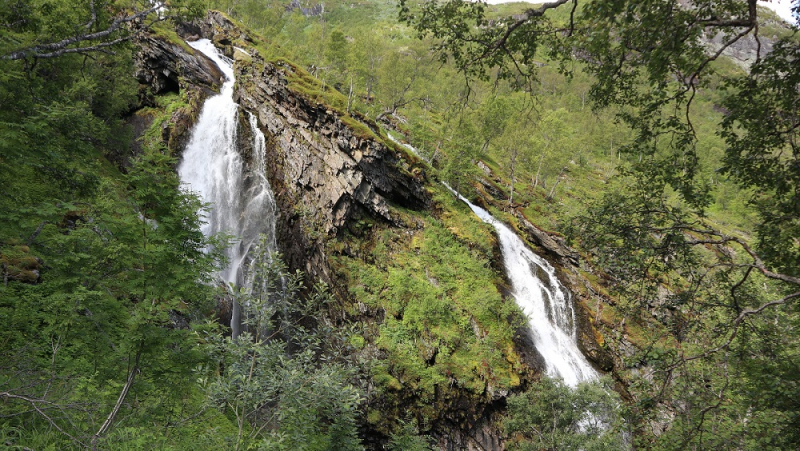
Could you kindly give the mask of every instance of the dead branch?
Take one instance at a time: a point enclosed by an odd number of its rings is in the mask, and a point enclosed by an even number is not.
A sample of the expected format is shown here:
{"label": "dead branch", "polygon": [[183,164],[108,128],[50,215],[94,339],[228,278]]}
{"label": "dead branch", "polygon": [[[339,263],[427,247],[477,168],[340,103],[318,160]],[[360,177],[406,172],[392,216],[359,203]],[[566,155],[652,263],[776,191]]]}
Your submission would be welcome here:
{"label": "dead branch", "polygon": [[30,404],[36,412],[40,415],[54,428],[59,432],[69,438],[74,442],[85,448],[86,446],[83,442],[67,432],[56,423],[40,406],[40,404],[50,405],[54,404],[43,399],[32,398],[27,396],[15,394],[7,391],[3,392],[0,392],[0,398],[21,400]]}
{"label": "dead branch", "polygon": [[98,430],[92,437],[92,448],[97,450],[97,440],[109,430],[125,399],[130,389],[134,382],[136,376],[139,372],[139,362],[141,355],[141,349],[136,356],[134,365],[129,374],[126,382],[121,392],[115,405],[104,422]]}
{"label": "dead branch", "polygon": [[[132,14],[119,16],[104,30],[92,33],[86,33],[71,37],[55,42],[35,45],[15,51],[0,57],[0,59],[11,60],[18,60],[30,58],[39,59],[54,58],[65,54],[95,52],[131,39],[132,35],[123,36],[108,41],[104,40],[122,29],[126,24],[137,21],[159,10],[166,5],[162,0],[151,4],[150,8]],[[88,30],[96,23],[96,13],[93,0],[90,5],[91,11],[91,18],[83,27]]]}

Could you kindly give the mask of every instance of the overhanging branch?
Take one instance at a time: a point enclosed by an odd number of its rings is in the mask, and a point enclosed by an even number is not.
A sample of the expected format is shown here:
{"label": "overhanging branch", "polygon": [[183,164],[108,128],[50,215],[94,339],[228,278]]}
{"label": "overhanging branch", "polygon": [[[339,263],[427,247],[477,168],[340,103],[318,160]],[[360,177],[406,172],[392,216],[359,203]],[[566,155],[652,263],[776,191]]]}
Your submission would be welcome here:
{"label": "overhanging branch", "polygon": [[[131,35],[115,38],[109,41],[104,40],[121,30],[127,24],[144,18],[151,14],[156,12],[165,6],[163,0],[152,4],[150,8],[132,14],[119,16],[104,30],[92,33],[86,33],[71,37],[55,42],[43,44],[39,44],[21,49],[2,56],[0,59],[11,60],[18,60],[30,58],[43,59],[56,57],[70,53],[84,53],[96,51],[115,45],[130,39]],[[96,21],[96,13],[93,0],[90,5],[91,9],[91,17],[88,23],[84,26],[87,30],[93,26]]]}
{"label": "overhanging branch", "polygon": [[714,17],[699,20],[701,21],[698,22],[706,27],[717,28],[749,27],[756,27],[757,19],[757,0],[748,0],[748,16],[743,18],[731,19],[721,19]]}
{"label": "overhanging branch", "polygon": [[738,334],[741,324],[747,317],[756,315],[771,307],[782,305],[793,299],[800,298],[800,292],[796,292],[774,301],[767,302],[755,308],[743,310],[732,322],[732,330],[725,342],[716,347],[696,355],[681,358],[679,363],[689,361],[701,359],[708,357],[720,351],[729,349],[734,340]]}
{"label": "overhanging branch", "polygon": [[488,45],[485,51],[478,59],[484,58],[495,51],[505,47],[506,43],[513,32],[521,26],[534,18],[543,16],[546,11],[563,5],[571,1],[573,1],[577,7],[577,0],[557,0],[557,1],[542,4],[538,8],[526,10],[520,17],[513,22],[509,24],[502,36]]}

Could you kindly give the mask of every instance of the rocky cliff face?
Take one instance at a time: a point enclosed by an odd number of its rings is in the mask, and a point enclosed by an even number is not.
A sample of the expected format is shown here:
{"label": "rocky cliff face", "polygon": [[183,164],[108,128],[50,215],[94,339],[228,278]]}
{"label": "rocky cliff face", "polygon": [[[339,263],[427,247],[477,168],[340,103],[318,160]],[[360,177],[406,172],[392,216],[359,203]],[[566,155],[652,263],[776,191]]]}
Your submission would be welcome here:
{"label": "rocky cliff face", "polygon": [[138,38],[134,77],[143,87],[147,87],[150,95],[157,95],[169,92],[177,92],[183,89],[202,88],[207,93],[218,91],[224,76],[217,66],[202,54],[181,43],[171,42],[155,35],[143,35]]}
{"label": "rocky cliff face", "polygon": [[[254,39],[220,13],[211,11],[205,19],[180,26],[178,32],[185,37],[202,37],[210,39],[228,56],[234,59],[237,81],[234,97],[244,111],[254,114],[267,140],[267,172],[280,212],[276,232],[279,247],[290,268],[303,270],[314,280],[333,282],[324,249],[325,238],[335,236],[353,219],[366,215],[393,223],[392,204],[413,209],[426,208],[431,202],[425,187],[424,169],[419,162],[405,160],[402,150],[388,144],[379,137],[379,131],[351,116],[308,98],[292,89],[288,80],[297,69],[288,63],[280,64],[266,61],[255,47],[249,45]],[[158,69],[141,71],[146,74],[171,72],[171,65],[156,58],[152,64],[149,60],[144,64]],[[212,73],[198,78],[198,85],[203,87],[216,76]],[[165,45],[154,45],[144,55],[148,57],[164,49]],[[194,80],[194,64],[192,70],[183,72],[183,77]],[[166,60],[187,61],[187,56],[176,56]],[[152,80],[161,80],[153,74]],[[171,51],[181,51],[172,46]]]}
{"label": "rocky cliff face", "polygon": [[[138,35],[135,43],[137,47],[134,60],[134,76],[139,83],[139,107],[157,107],[156,97],[171,93],[178,94],[185,100],[186,105],[173,111],[168,119],[161,124],[161,139],[175,156],[181,153],[189,138],[191,129],[207,96],[217,93],[224,79],[224,75],[213,62],[181,41],[177,36],[150,34]],[[108,156],[121,167],[127,167],[131,157],[137,155],[141,149],[141,138],[154,122],[154,115],[144,109],[140,109],[126,119],[135,136],[134,147],[130,152]]]}
{"label": "rocky cliff face", "polygon": [[[321,245],[322,238],[336,235],[349,220],[365,214],[391,222],[395,221],[390,206],[394,204],[413,209],[425,208],[431,202],[424,186],[424,171],[403,159],[403,152],[383,142],[372,130],[356,132],[344,121],[343,114],[294,92],[288,85],[287,73],[294,69],[288,64],[281,66],[264,61],[255,49],[235,50],[232,42],[247,42],[252,39],[220,13],[212,12],[204,20],[180,26],[179,33],[186,38],[204,37],[213,40],[228,56],[236,58],[237,86],[235,97],[245,111],[255,114],[268,142],[268,175],[279,205],[281,218],[277,231],[279,243],[290,267],[305,270],[312,278],[332,282]],[[172,92],[183,92],[189,99],[189,106],[178,111],[163,125],[163,138],[175,152],[180,152],[205,98],[219,88],[223,76],[218,68],[200,53],[178,42],[172,42],[161,36],[150,35],[140,39],[136,62],[136,77],[143,87],[143,104],[147,104],[151,96]],[[134,117],[131,121],[140,133],[150,125],[146,119]]]}
{"label": "rocky cliff face", "polygon": [[374,136],[360,135],[344,123],[340,115],[327,107],[307,99],[288,88],[284,72],[293,69],[289,66],[280,67],[270,63],[262,64],[252,63],[238,65],[239,84],[235,96],[244,108],[256,114],[268,140],[269,163],[268,172],[283,217],[278,230],[279,241],[284,243],[284,252],[294,267],[304,260],[306,272],[330,283],[330,277],[324,264],[324,252],[318,246],[322,238],[335,235],[352,219],[364,214],[393,223],[395,219],[390,207],[394,204],[413,209],[425,208],[430,201],[424,186],[424,176],[414,176],[409,170],[409,164],[401,155]]}

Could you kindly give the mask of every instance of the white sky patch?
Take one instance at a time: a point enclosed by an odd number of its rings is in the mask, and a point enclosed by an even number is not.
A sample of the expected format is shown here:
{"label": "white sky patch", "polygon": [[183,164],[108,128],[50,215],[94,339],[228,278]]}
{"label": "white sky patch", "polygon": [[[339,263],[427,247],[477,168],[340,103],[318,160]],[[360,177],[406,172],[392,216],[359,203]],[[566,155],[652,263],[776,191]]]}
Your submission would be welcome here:
{"label": "white sky patch", "polygon": [[[776,12],[781,17],[788,22],[794,24],[798,23],[792,15],[791,9],[792,5],[792,0],[775,0],[769,1],[763,0],[759,0],[759,4],[768,8]],[[531,1],[509,0],[486,0],[486,3],[490,4],[513,3],[530,3],[534,4],[543,3],[540,1]]]}
{"label": "white sky patch", "polygon": [[763,0],[759,0],[759,4],[768,8],[774,11],[781,17],[788,22],[794,24],[798,23],[796,19],[792,15],[792,0],[773,0],[769,2]]}

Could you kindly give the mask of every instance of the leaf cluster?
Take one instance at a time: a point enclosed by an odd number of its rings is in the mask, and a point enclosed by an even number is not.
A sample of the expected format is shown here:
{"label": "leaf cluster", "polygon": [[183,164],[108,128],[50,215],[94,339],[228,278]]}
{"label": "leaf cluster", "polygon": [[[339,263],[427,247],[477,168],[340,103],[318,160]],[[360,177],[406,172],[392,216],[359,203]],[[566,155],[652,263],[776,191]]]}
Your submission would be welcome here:
{"label": "leaf cluster", "polygon": [[560,381],[544,377],[524,392],[510,396],[508,400],[508,415],[504,422],[504,428],[510,439],[510,450],[588,450],[625,449],[622,418],[620,414],[620,401],[607,382],[583,383],[574,389],[566,386]]}
{"label": "leaf cluster", "polygon": [[[354,369],[337,360],[336,343],[348,343],[348,338],[337,336],[337,332],[324,326],[321,308],[332,299],[325,285],[317,285],[306,292],[300,273],[289,273],[278,255],[269,253],[265,237],[255,254],[252,267],[254,283],[251,289],[236,289],[235,298],[243,307],[246,331],[235,338],[225,337],[218,331],[207,334],[205,350],[214,357],[215,371],[201,379],[211,404],[231,414],[238,429],[235,446],[257,446],[264,449],[357,449],[361,447],[356,427],[356,420],[363,395],[350,381],[355,375]],[[209,373],[200,368],[201,373]]]}

